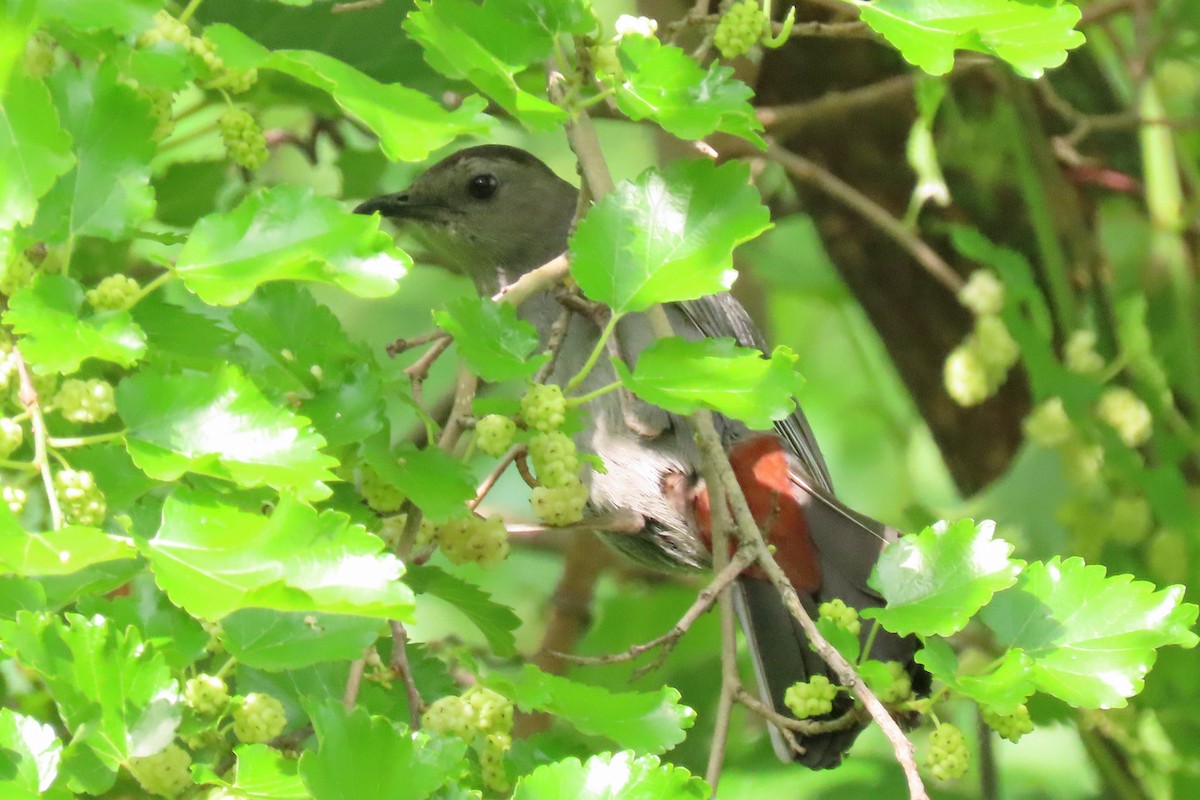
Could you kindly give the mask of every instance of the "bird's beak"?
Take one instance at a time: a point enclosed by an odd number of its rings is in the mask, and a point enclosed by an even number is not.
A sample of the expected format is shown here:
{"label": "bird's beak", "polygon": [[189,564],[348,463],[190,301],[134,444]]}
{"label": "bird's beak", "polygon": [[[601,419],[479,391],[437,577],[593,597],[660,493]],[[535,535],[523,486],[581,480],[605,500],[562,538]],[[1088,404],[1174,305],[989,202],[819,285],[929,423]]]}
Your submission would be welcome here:
{"label": "bird's beak", "polygon": [[408,216],[411,208],[408,193],[402,192],[394,194],[380,196],[363,202],[353,209],[353,213],[368,215],[379,212],[386,217],[401,217]]}
{"label": "bird's beak", "polygon": [[444,204],[426,202],[409,191],[403,191],[398,193],[385,195],[365,201],[354,208],[353,213],[366,215],[380,213],[385,217],[400,220],[414,220],[432,223],[445,221],[449,212]]}

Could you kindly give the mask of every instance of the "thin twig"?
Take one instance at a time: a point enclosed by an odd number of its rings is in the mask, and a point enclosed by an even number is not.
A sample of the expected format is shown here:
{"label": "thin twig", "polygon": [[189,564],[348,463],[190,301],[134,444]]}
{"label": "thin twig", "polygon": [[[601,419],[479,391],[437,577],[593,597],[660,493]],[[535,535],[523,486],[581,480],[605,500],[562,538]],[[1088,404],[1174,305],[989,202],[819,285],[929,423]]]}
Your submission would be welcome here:
{"label": "thin twig", "polygon": [[911,255],[929,274],[950,291],[957,292],[964,284],[962,277],[929,245],[894,215],[855,188],[824,168],[772,142],[768,146],[766,157],[782,165],[793,178],[814,186],[858,213]]}
{"label": "thin twig", "polygon": [[[801,625],[810,644],[835,673],[842,685],[850,688],[892,744],[894,755],[906,775],[911,800],[929,800],[916,764],[913,746],[895,720],[850,664],[822,635],[802,605],[795,590],[768,550],[735,476],[716,429],[711,412],[702,410],[692,415],[691,421],[702,456],[726,490],[727,498],[733,513],[741,546],[754,548],[756,562],[780,593],[789,612]],[[652,311],[650,317],[657,331],[670,324],[660,308],[657,314]]]}
{"label": "thin twig", "polygon": [[414,402],[421,404],[422,384],[428,377],[429,371],[433,364],[452,343],[452,339],[448,336],[444,338],[435,340],[426,352],[415,362],[404,370],[409,379]]}
{"label": "thin twig", "polygon": [[408,658],[407,649],[408,638],[406,630],[401,622],[397,620],[391,620],[390,625],[393,643],[390,666],[393,673],[400,676],[406,688],[409,709],[410,727],[414,732],[420,728],[422,714],[425,706],[412,674]]}
{"label": "thin twig", "polygon": [[712,607],[720,591],[726,588],[754,559],[749,550],[739,550],[735,556],[698,594],[696,599],[680,618],[673,627],[661,635],[644,643],[636,644],[624,651],[598,656],[584,656],[561,654],[569,661],[576,664],[593,665],[605,665],[632,661],[650,650],[661,648],[660,652],[650,664],[642,667],[633,673],[632,680],[662,665],[680,639],[688,632],[693,624]]}
{"label": "thin twig", "polygon": [[[727,583],[718,594],[721,640],[721,684],[714,729],[706,771],[706,778],[715,799],[725,756],[733,705],[740,684],[736,655],[737,649],[735,612],[731,593]],[[712,518],[711,522],[713,567],[719,576],[725,572],[730,562],[728,534],[732,527],[724,484],[715,481],[708,485]],[[713,477],[710,464],[702,464],[701,471],[706,480]],[[739,566],[738,573],[744,568]]]}
{"label": "thin twig", "polygon": [[417,336],[409,338],[399,338],[390,343],[386,347],[386,351],[389,356],[393,358],[402,353],[408,350],[437,340],[450,338],[450,334],[442,330],[433,330]]}
{"label": "thin twig", "polygon": [[467,504],[471,511],[476,509],[510,465],[518,458],[524,456],[527,446],[521,442],[512,446],[501,458],[480,484],[477,489],[475,498]]}
{"label": "thin twig", "polygon": [[564,305],[562,312],[552,325],[549,333],[544,351],[549,357],[546,362],[538,369],[533,378],[534,383],[545,383],[552,373],[560,350],[567,333],[573,312],[569,306]]}
{"label": "thin twig", "polygon": [[330,10],[334,14],[351,12],[371,9],[382,5],[383,0],[354,0],[351,2],[344,2],[333,5]]}
{"label": "thin twig", "polygon": [[34,441],[34,455],[33,464],[41,474],[54,530],[62,528],[64,523],[63,514],[54,486],[53,477],[51,472],[47,445],[49,437],[39,398],[28,367],[17,346],[13,346],[13,355],[18,372],[20,384],[19,399],[27,409],[30,416]]}
{"label": "thin twig", "polygon": [[840,731],[855,727],[870,719],[860,707],[855,706],[836,718],[825,720],[802,720],[786,716],[776,711],[741,686],[735,699],[748,709],[768,722],[782,729],[808,736]]}
{"label": "thin twig", "polygon": [[356,704],[362,681],[365,670],[366,660],[364,656],[351,662],[350,669],[342,699],[343,706],[347,709],[353,709]]}

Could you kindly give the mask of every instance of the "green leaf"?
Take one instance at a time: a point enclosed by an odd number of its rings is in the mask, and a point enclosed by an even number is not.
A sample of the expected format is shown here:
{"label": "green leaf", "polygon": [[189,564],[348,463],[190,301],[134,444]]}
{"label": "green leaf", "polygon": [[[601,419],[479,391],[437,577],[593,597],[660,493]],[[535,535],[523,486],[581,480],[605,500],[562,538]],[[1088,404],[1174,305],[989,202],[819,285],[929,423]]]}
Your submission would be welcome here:
{"label": "green leaf", "polygon": [[411,589],[398,582],[404,567],[393,555],[382,553],[383,542],[336,511],[317,512],[309,506],[285,496],[270,517],[246,512],[221,503],[215,495],[180,487],[164,503],[162,524],[156,536],[142,546],[160,586],[175,603],[201,619],[218,620],[242,608],[267,608],[281,611],[320,612],[390,619],[410,620],[413,608]]}
{"label": "green leaf", "polygon": [[18,225],[28,225],[33,221],[38,201],[53,185],[56,179],[74,165],[71,136],[63,129],[48,91],[43,83],[18,75],[9,83],[0,112],[0,229],[10,229]]}
{"label": "green leaf", "polygon": [[384,434],[378,434],[364,444],[364,458],[381,478],[400,490],[435,524],[463,514],[466,502],[475,497],[475,486],[470,472],[464,463],[436,447],[419,450],[409,444],[392,451]]}
{"label": "green leaf", "polygon": [[146,643],[159,649],[169,666],[176,670],[185,669],[209,655],[210,636],[201,623],[173,604],[155,583],[152,575],[144,568],[121,589],[128,592],[109,597],[96,593],[79,598],[74,609],[89,617],[102,616],[119,631],[132,626],[141,631]]}
{"label": "green leaf", "polygon": [[1013,586],[1024,562],[1009,558],[1014,546],[1001,539],[993,539],[994,523],[986,520],[976,525],[972,519],[962,519],[951,524],[944,522],[926,528],[919,533],[906,535],[885,548],[869,579],[869,585],[879,591],[887,601],[886,607],[861,610],[862,617],[876,619],[888,630],[901,635],[911,634],[948,636],[962,629],[974,614],[990,600],[994,593]]}
{"label": "green leaf", "polygon": [[657,692],[611,692],[604,688],[582,684],[543,672],[532,664],[526,664],[520,674],[510,679],[494,679],[486,682],[489,686],[509,698],[523,710],[543,711],[562,718],[584,734],[604,736],[624,748],[659,753],[669,750],[686,738],[685,730],[694,724],[696,711],[679,703],[680,695],[674,688],[664,687]]}
{"label": "green leaf", "polygon": [[247,303],[230,310],[229,321],[252,342],[250,370],[258,385],[271,387],[274,392],[299,398],[299,411],[309,418],[330,446],[362,441],[383,428],[384,391],[380,377],[381,370],[369,349],[350,340],[337,317],[329,308],[318,303],[306,287],[292,283],[278,283],[261,287]]}
{"label": "green leaf", "polygon": [[571,273],[589,298],[609,305],[617,314],[644,310],[658,303],[693,299],[728,289],[734,278],[732,255],[734,247],[770,228],[769,215],[757,192],[749,184],[748,167],[734,161],[718,167],[706,160],[675,161],[664,170],[648,169],[633,182],[624,182],[591,208],[570,241]]}
{"label": "green leaf", "polygon": [[712,794],[712,790],[701,778],[695,777],[683,768],[661,763],[657,757],[625,751],[613,754],[606,753],[591,757],[584,764],[574,757],[541,766],[519,780],[512,800],[664,800],[703,800]]}
{"label": "green leaf", "polygon": [[76,167],[62,176],[44,198],[38,212],[34,230],[38,236],[57,242],[84,235],[116,240],[128,236],[136,227],[153,216],[155,203],[150,181],[150,161],[156,150],[149,104],[131,88],[119,82],[115,67],[107,62],[96,70],[67,67],[56,72],[49,81],[64,129],[74,138]]}
{"label": "green leaf", "polygon": [[1052,694],[1073,706],[1087,708],[1125,707],[1127,699],[1141,691],[1145,676],[1154,664],[1157,648],[1172,644],[1191,649],[1200,639],[1193,631],[1200,609],[1194,604],[1183,602],[1184,587],[1172,586],[1156,591],[1154,585],[1125,575],[1108,577],[1104,566],[1085,564],[1081,558],[1055,559],[1029,564],[1015,587],[998,595],[984,611],[983,618],[1004,646],[1022,649],[1033,661],[1033,679],[1039,690]]}
{"label": "green leaf", "polygon": [[37,797],[53,783],[57,775],[63,747],[52,726],[4,707],[0,712],[0,773],[5,783],[5,797],[20,800]]}
{"label": "green leaf", "polygon": [[195,764],[192,769],[193,778],[198,784],[221,786],[233,790],[234,796],[255,800],[307,800],[312,797],[300,777],[297,762],[265,744],[239,745],[234,751],[236,762],[228,779],[216,774],[208,764]]}
{"label": "green leaf", "polygon": [[108,0],[98,3],[87,0],[39,0],[39,10],[42,18],[56,21],[74,30],[91,32],[103,30],[111,30],[117,33],[124,34],[142,31],[150,27],[154,13],[162,7],[158,0]]}
{"label": "green leaf", "polygon": [[1011,649],[983,675],[960,675],[957,656],[946,641],[938,638],[932,638],[925,641],[922,648],[915,654],[915,660],[926,668],[934,678],[939,680],[952,690],[972,698],[997,714],[1010,715],[1034,693],[1032,660],[1020,649]]}
{"label": "green leaf", "polygon": [[1059,66],[1066,60],[1066,51],[1083,45],[1084,35],[1074,29],[1081,16],[1079,8],[1071,3],[1018,0],[940,0],[936,2],[921,0],[876,0],[872,3],[852,0],[859,8],[863,21],[893,44],[909,62],[934,75],[945,74],[953,68],[955,50],[968,50],[992,55],[1010,63],[1019,74],[1032,78],[1040,77],[1044,69]]}
{"label": "green leaf", "polygon": [[131,311],[134,321],[145,331],[150,347],[147,356],[156,363],[208,370],[227,362],[231,358],[235,335],[208,318],[163,300],[159,291],[142,299]]}
{"label": "green leaf", "polygon": [[488,134],[492,121],[482,113],[486,105],[482,98],[469,96],[455,110],[448,110],[426,95],[399,84],[382,84],[338,59],[318,52],[303,50],[268,50],[230,25],[209,25],[205,34],[217,46],[218,52],[228,65],[243,69],[254,68],[281,72],[326,92],[348,113],[357,118],[375,133],[385,154],[392,160],[418,161],[461,136]]}
{"label": "green leaf", "polygon": [[245,301],[259,284],[282,280],[301,280],[335,284],[361,297],[383,297],[395,292],[397,282],[411,264],[411,258],[393,245],[391,237],[379,229],[379,216],[353,215],[331,198],[314,196],[311,189],[282,185],[255,192],[230,211],[210,214],[199,221],[179,254],[175,270],[189,288],[208,304],[231,305]]}
{"label": "green leaf", "polygon": [[40,576],[69,574],[95,563],[136,557],[136,550],[128,541],[108,534],[96,528],[73,526],[40,534],[26,532],[18,520],[5,505],[0,505],[0,573],[19,576]]}
{"label": "green leaf", "polygon": [[497,656],[508,657],[515,654],[515,638],[512,633],[520,626],[521,621],[511,608],[494,601],[489,594],[476,586],[435,566],[425,565],[409,567],[405,582],[418,594],[427,594],[438,598],[448,603],[468,617],[484,635],[490,647]]}
{"label": "green leaf", "polygon": [[641,398],[674,413],[689,415],[699,408],[707,408],[740,420],[755,429],[770,429],[772,421],[788,417],[795,409],[795,395],[803,384],[803,378],[793,369],[797,356],[787,347],[777,347],[768,359],[757,349],[740,347],[730,338],[689,341],[676,336],[658,340],[640,354],[632,373],[622,362],[613,362],[623,384]]}
{"label": "green leaf", "polygon": [[714,61],[706,71],[681,48],[661,44],[657,39],[628,34],[621,39],[616,52],[625,75],[611,79],[618,108],[632,120],[651,120],[673,135],[686,140],[700,139],[718,131],[741,137],[764,149],[766,144],[759,133],[763,128],[749,102],[754,93],[750,87],[733,77],[734,69]]}
{"label": "green leaf", "polygon": [[230,654],[246,665],[263,670],[283,670],[300,668],[324,661],[352,660],[361,657],[365,649],[379,637],[382,625],[378,619],[329,614],[283,613],[262,609],[243,609],[232,613],[221,621],[221,640]]}
{"label": "green leaf", "polygon": [[261,286],[249,300],[228,312],[229,323],[249,341],[243,351],[249,350],[250,371],[259,379],[259,385],[269,386],[276,392],[314,393],[328,380],[336,380],[347,367],[357,362],[368,362],[375,370],[379,369],[367,347],[350,340],[337,316],[327,307],[318,303],[307,287],[291,282]]}
{"label": "green leaf", "polygon": [[64,754],[64,765],[79,764],[87,769],[70,768],[71,775],[85,782],[86,793],[100,794],[112,786],[120,763],[130,756],[158,753],[174,736],[181,714],[176,685],[161,655],[144,645],[135,628],[118,631],[105,620],[66,613],[65,618],[21,611],[15,621],[0,621],[0,647],[43,680],[66,726],[74,735]]}
{"label": "green leaf", "polygon": [[459,740],[440,737],[430,740],[425,735],[401,732],[386,718],[369,716],[362,708],[348,713],[340,704],[330,703],[310,710],[319,745],[316,751],[308,751],[301,758],[300,771],[315,800],[357,800],[367,797],[395,800],[424,800],[458,773],[467,745]]}
{"label": "green leaf", "polygon": [[541,63],[551,56],[555,38],[560,33],[587,33],[596,26],[587,7],[576,0],[487,0],[481,4],[466,0],[415,0],[416,11],[409,15],[404,25],[405,32],[423,46],[428,63],[447,77],[468,80],[524,124],[533,129],[547,130],[566,121],[566,112],[543,98],[525,91],[516,75],[531,65],[541,70]]}
{"label": "green leaf", "polygon": [[497,303],[488,298],[464,297],[450,304],[445,311],[434,312],[435,323],[454,338],[460,354],[480,377],[487,381],[496,382],[523,378],[533,375],[549,358],[548,353],[530,358],[540,343],[537,331],[532,324],[517,318],[516,311],[511,304]]}
{"label": "green leaf", "polygon": [[89,358],[112,362],[126,367],[131,366],[143,357],[146,347],[145,335],[126,311],[87,314],[83,311],[84,291],[79,283],[65,276],[40,274],[31,286],[19,291],[11,298],[3,320],[23,337],[20,346],[23,357],[40,372],[69,374],[78,370],[83,361]]}
{"label": "green leaf", "polygon": [[263,485],[294,490],[307,499],[322,499],[330,493],[323,481],[336,478],[329,470],[338,462],[320,452],[325,440],[309,428],[308,420],[271,404],[233,365],[210,374],[190,371],[172,373],[145,371],[123,380],[116,390],[116,406],[128,427],[127,448],[136,465],[152,477],[171,482],[187,471],[230,480],[247,487]]}

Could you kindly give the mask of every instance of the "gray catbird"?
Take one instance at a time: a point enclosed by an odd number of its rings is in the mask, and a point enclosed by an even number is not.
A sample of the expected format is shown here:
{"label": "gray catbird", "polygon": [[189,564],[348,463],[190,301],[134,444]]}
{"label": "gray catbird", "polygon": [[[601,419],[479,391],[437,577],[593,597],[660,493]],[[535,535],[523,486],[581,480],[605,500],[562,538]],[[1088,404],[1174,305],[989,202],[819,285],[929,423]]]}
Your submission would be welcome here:
{"label": "gray catbird", "polygon": [[[406,191],[371,199],[354,210],[415,223],[432,249],[450,264],[469,275],[487,296],[565,251],[578,191],[531,154],[511,146],[487,145],[461,150],[429,168]],[[866,582],[883,546],[897,537],[896,531],[849,510],[835,499],[828,471],[803,414],[798,412],[776,424],[772,434],[751,431],[739,422],[718,416],[717,424],[743,488],[783,567],[812,614],[820,602],[837,597],[857,609],[883,603]],[[702,568],[709,563],[706,497],[698,473],[699,455],[685,420],[627,395],[609,393],[588,404],[585,428],[575,437],[581,450],[599,455],[607,470],[586,475],[591,507],[596,514],[628,508],[646,520],[640,533],[606,536],[611,545],[640,561],[667,568]],[[749,641],[761,693],[780,713],[789,714],[782,698],[790,684],[829,672],[783,604],[775,588],[752,572],[739,578],[737,596],[740,619]],[[683,338],[732,337],[742,345],[763,349],[765,344],[744,308],[728,293],[666,306],[674,331]],[[858,727],[799,738],[803,754],[792,753],[776,730],[770,730],[777,754],[813,768],[836,767],[862,728]],[[600,328],[592,318],[573,314],[551,380],[562,383],[577,373],[596,343]],[[654,338],[646,319],[633,313],[618,323],[616,339],[622,359],[631,366]],[[870,657],[898,661],[920,676],[912,661],[917,642],[878,631]],[[524,303],[521,314],[536,326],[544,342],[562,306],[549,291]],[[606,385],[617,379],[608,365],[593,369],[580,392]],[[845,712],[850,700],[841,694],[833,714]]]}

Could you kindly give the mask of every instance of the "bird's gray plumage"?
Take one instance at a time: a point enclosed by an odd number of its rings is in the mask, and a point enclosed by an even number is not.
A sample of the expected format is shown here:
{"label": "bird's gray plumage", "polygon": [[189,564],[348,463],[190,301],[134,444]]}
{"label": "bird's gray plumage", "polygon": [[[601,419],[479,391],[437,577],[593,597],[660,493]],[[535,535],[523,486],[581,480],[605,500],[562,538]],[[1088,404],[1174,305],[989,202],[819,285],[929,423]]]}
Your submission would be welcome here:
{"label": "bird's gray plumage", "polygon": [[[366,202],[354,210],[414,221],[431,245],[448,262],[470,275],[482,293],[489,294],[565,251],[578,191],[530,154],[516,148],[490,145],[462,150],[431,167],[406,190]],[[581,449],[601,456],[607,470],[586,475],[591,506],[596,512],[631,508],[648,522],[641,534],[610,534],[610,544],[634,558],[664,568],[705,567],[710,559],[683,508],[663,491],[663,477],[674,473],[696,477],[699,455],[686,421],[621,391],[607,394],[588,404],[588,422],[576,438]],[[815,616],[817,603],[836,597],[857,608],[881,604],[881,599],[866,583],[882,545],[896,537],[895,531],[847,509],[834,497],[832,481],[808,423],[799,410],[774,425],[790,454],[792,478],[821,561],[822,585],[816,596],[802,595],[802,601]],[[737,594],[738,611],[752,651],[761,694],[784,715],[783,692],[793,683],[828,671],[769,582],[743,575]],[[731,337],[742,345],[766,351],[766,345],[747,312],[735,298],[726,293],[665,306],[675,334],[690,339]],[[772,738],[780,757],[818,768],[836,766],[861,729],[853,729],[799,738],[806,752],[797,758],[772,727]],[[600,326],[583,314],[572,314],[551,378],[561,384],[577,373],[598,340]],[[646,318],[634,313],[619,320],[614,337],[621,359],[631,367],[655,337]],[[533,323],[545,340],[562,307],[548,291],[530,299],[521,308],[521,316]],[[880,631],[870,656],[910,664],[915,643]],[[613,383],[617,378],[607,359],[601,359],[579,389],[581,393]],[[753,433],[741,423],[718,415],[715,420],[726,447]],[[834,713],[841,713],[851,702],[842,695]],[[870,624],[863,624],[864,641]]]}

